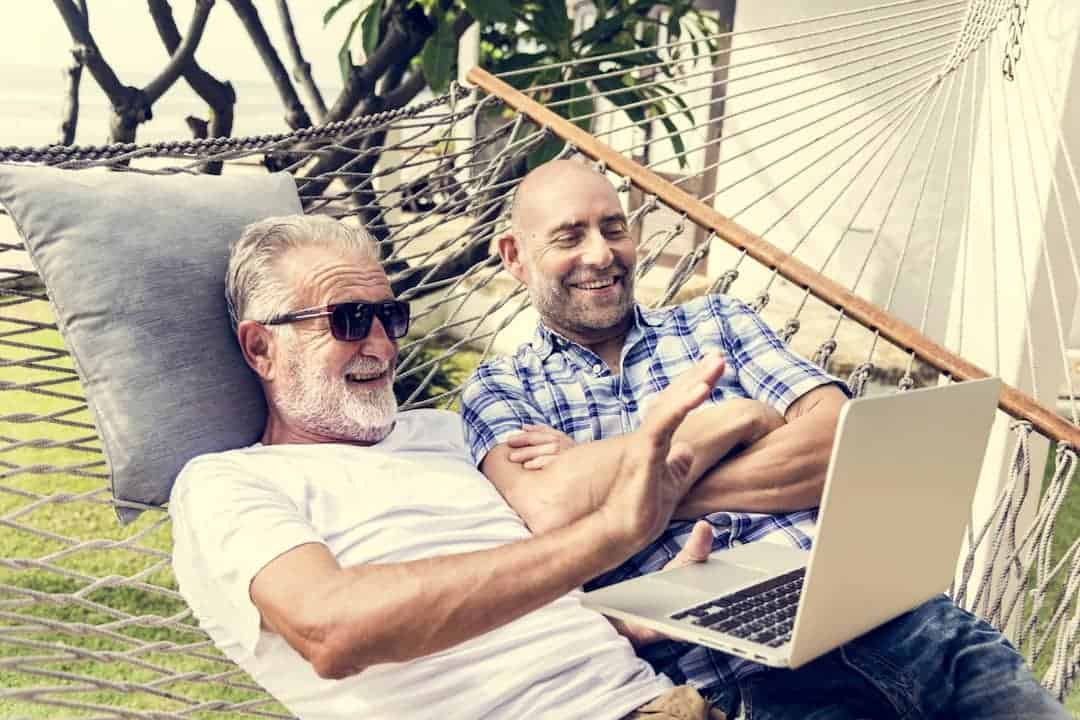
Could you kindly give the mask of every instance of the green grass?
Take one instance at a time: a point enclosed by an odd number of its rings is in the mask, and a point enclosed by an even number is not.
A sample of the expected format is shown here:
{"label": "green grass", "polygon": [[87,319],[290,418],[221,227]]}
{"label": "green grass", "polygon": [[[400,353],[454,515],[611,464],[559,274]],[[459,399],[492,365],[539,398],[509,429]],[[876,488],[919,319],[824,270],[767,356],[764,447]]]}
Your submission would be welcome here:
{"label": "green grass", "polygon": [[[90,424],[89,414],[77,401],[19,389],[0,389],[0,430],[0,719],[114,717],[108,710],[81,710],[67,706],[74,703],[146,713],[186,710],[195,702],[241,702],[265,699],[257,711],[285,713],[241,673],[228,676],[228,685],[202,680],[235,671],[196,629],[176,591],[176,584],[167,561],[172,537],[161,513],[149,512],[129,526],[121,527],[108,503],[104,477],[84,477],[46,467],[73,468],[103,476],[104,467],[93,430],[71,424]],[[48,392],[80,395],[68,358],[45,358],[37,370],[6,363],[48,355],[40,349],[17,347],[13,343],[60,349],[58,334],[45,330],[9,335],[21,327],[0,318],[0,382],[19,383],[64,379],[64,383],[48,386]],[[1080,534],[1080,493],[1070,490],[1057,521],[1053,553],[1058,558]],[[436,393],[460,384],[478,358],[477,353],[463,350],[439,361],[439,373],[431,379]],[[49,321],[48,307],[42,302],[0,310],[2,316]],[[70,441],[82,439],[83,449],[15,447],[16,443],[31,441]],[[251,713],[208,710],[190,714],[194,719],[254,717]],[[56,415],[61,422],[14,422],[11,415]],[[1066,701],[1072,716],[1080,718],[1080,687]],[[33,701],[13,697],[13,692],[50,687]],[[1058,580],[1041,615],[1047,617],[1063,586]],[[427,351],[412,367],[439,356],[439,351]],[[411,392],[423,371],[398,392]],[[1040,675],[1046,668],[1047,658],[1038,659],[1035,669]]]}
{"label": "green grass", "polygon": [[[114,717],[108,710],[77,709],[73,704],[148,712],[187,710],[194,703],[257,701],[267,696],[208,644],[179,598],[168,560],[172,539],[161,512],[148,512],[128,527],[120,526],[107,500],[104,463],[88,412],[79,400],[42,394],[81,395],[68,358],[50,359],[47,349],[63,347],[55,330],[26,331],[16,323],[0,320],[0,382],[21,383],[62,380],[39,389],[0,389],[0,435],[0,565],[0,718]],[[5,308],[3,316],[48,322],[48,306],[40,302]],[[19,442],[78,441],[79,448],[18,447]],[[255,717],[250,713],[207,711],[190,714],[196,718]],[[35,688],[50,688],[30,701],[13,693]],[[285,710],[267,699],[256,709],[284,714]],[[39,369],[11,365],[7,363],[39,358]],[[56,421],[17,422],[27,415],[52,416]],[[228,672],[227,685],[204,680]]]}
{"label": "green grass", "polygon": [[[1077,488],[1075,473],[1056,519],[1051,548],[1052,564],[1057,562],[1080,535],[1080,492]],[[1053,578],[1047,589],[1047,598],[1039,612],[1039,627],[1048,621],[1064,593],[1065,578],[1068,571],[1067,567]],[[1066,699],[1065,706],[1074,718],[1080,718],[1080,684],[1076,684]],[[1033,668],[1038,677],[1042,677],[1050,663],[1049,653],[1044,652],[1035,662]],[[1051,447],[1041,488],[1045,490],[1054,472],[1054,462],[1053,449]],[[1072,615],[1072,609],[1075,605],[1075,598],[1070,604],[1066,618]],[[1033,571],[1030,576],[1030,587],[1035,586],[1035,575]],[[1027,647],[1022,648],[1026,655]],[[1032,607],[1029,600],[1027,607]]]}

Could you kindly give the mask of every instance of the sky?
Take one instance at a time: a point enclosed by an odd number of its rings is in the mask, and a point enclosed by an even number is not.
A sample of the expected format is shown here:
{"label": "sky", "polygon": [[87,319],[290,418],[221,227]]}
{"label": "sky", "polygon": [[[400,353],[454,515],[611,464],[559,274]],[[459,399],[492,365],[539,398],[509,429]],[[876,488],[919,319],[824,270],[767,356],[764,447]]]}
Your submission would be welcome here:
{"label": "sky", "polygon": [[[72,43],[56,7],[48,0],[4,0],[0,16],[0,68],[7,71],[23,66],[54,68],[67,64]],[[144,0],[88,0],[91,28],[103,54],[122,78],[126,72],[145,72],[164,63],[167,54],[156,33]],[[228,0],[216,0],[196,57],[210,70],[228,69],[228,76],[241,80],[265,79],[259,59]],[[301,43],[318,79],[328,81],[337,76],[335,53],[349,24],[349,11],[344,11],[323,30],[322,17],[331,0],[292,0],[290,6]],[[254,0],[264,24],[279,50],[284,50],[276,4],[265,0]],[[185,32],[195,4],[194,0],[171,0],[174,16],[181,33]]]}
{"label": "sky", "polygon": [[[56,141],[65,84],[61,69],[70,64],[70,50],[73,44],[57,8],[48,0],[0,0],[0,145],[42,144]],[[202,66],[220,80],[230,80],[238,91],[237,125],[235,135],[285,131],[281,107],[264,67],[229,1],[216,0],[196,56]],[[155,30],[144,0],[88,0],[91,28],[101,52],[123,83],[142,85],[164,67],[168,56]],[[341,84],[336,53],[355,11],[343,11],[324,30],[321,18],[332,0],[291,0],[290,7],[302,48],[329,105]],[[190,136],[182,118],[188,114],[206,115],[205,107],[181,80],[163,99],[153,121],[139,130],[140,141]],[[77,143],[101,143],[107,138],[107,101],[88,73],[84,74],[80,96],[83,107]],[[276,3],[266,0],[254,0],[263,22],[288,70],[293,70],[281,33]],[[181,33],[185,33],[195,4],[194,0],[171,0],[174,16]]]}

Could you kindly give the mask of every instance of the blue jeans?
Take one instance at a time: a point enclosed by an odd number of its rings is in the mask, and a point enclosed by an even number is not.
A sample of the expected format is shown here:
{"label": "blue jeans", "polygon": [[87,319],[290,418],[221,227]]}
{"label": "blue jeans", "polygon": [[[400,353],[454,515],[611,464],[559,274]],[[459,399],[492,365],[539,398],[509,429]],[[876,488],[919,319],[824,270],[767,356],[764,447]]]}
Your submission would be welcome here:
{"label": "blue jeans", "polygon": [[702,692],[732,719],[740,708],[748,720],[852,720],[894,718],[905,720],[936,718],[994,720],[1069,718],[1064,708],[1037,682],[1021,656],[1003,636],[986,622],[959,608],[943,595],[938,597],[796,670],[772,669],[754,674],[736,683]]}

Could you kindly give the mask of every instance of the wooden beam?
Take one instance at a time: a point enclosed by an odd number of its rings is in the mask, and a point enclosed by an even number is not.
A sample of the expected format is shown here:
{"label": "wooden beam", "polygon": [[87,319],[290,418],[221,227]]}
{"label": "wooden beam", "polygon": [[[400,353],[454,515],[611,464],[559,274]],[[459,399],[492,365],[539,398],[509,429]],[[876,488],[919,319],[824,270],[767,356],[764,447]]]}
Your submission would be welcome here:
{"label": "wooden beam", "polygon": [[[653,195],[674,209],[683,212],[696,223],[712,230],[717,236],[790,281],[906,351],[912,352],[923,361],[959,380],[970,380],[988,377],[988,373],[928,338],[911,326],[898,319],[734,222],[711,207],[638,164],[479,67],[473,67],[468,74],[468,80],[564,139],[585,155],[604,164],[608,169],[626,178],[643,191]],[[998,407],[1015,418],[1029,421],[1040,433],[1080,449],[1080,429],[1016,388],[1003,384]]]}

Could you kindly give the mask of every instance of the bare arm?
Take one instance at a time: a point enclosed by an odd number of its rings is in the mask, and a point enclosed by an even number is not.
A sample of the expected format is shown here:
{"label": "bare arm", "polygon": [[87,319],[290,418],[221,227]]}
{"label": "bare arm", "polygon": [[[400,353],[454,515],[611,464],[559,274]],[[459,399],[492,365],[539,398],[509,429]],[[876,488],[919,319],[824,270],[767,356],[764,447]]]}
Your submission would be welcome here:
{"label": "bare arm", "polygon": [[620,457],[633,440],[632,434],[574,446],[559,454],[540,470],[529,470],[519,461],[512,460],[516,449],[509,444],[501,444],[490,450],[481,463],[480,469],[508,503],[522,518],[534,534],[546,533],[578,520],[597,508],[609,492]]}
{"label": "bare arm", "polygon": [[278,634],[311,663],[317,673],[326,679],[351,676],[374,664],[406,661],[445,649],[511,621],[558,598],[619,561],[625,551],[595,513],[555,533],[485,551],[393,564],[374,564],[342,568],[323,544],[306,544],[284,553],[262,569],[251,582],[251,598],[260,612],[264,627]]}
{"label": "bare arm", "polygon": [[283,553],[258,572],[250,584],[250,595],[265,628],[279,634],[324,677],[339,678],[355,674],[376,663],[409,660],[448,648],[509,622],[549,602],[617,564],[652,540],[667,526],[671,513],[689,485],[690,450],[684,445],[672,446],[672,435],[688,411],[705,398],[723,368],[719,357],[705,359],[660,400],[619,457],[611,490],[596,509],[553,533],[492,549],[403,563],[341,567],[323,545],[308,543]]}
{"label": "bare arm", "polygon": [[[485,457],[479,467],[535,534],[544,533],[573,522],[599,506],[607,495],[616,476],[620,456],[636,438],[632,434],[576,445],[558,442],[562,433],[541,426],[528,426],[520,441],[514,438],[492,449]],[[737,399],[698,409],[686,418],[675,433],[674,441],[688,444],[694,456],[688,476],[695,483],[703,473],[736,446],[749,445],[784,420],[758,401]]]}
{"label": "bare arm", "polygon": [[829,385],[814,389],[796,400],[785,413],[785,422],[736,455],[713,466],[690,490],[676,511],[675,517],[686,519],[700,517],[719,508],[752,512],[786,512],[814,507],[819,503],[840,410],[848,399],[837,386]]}

